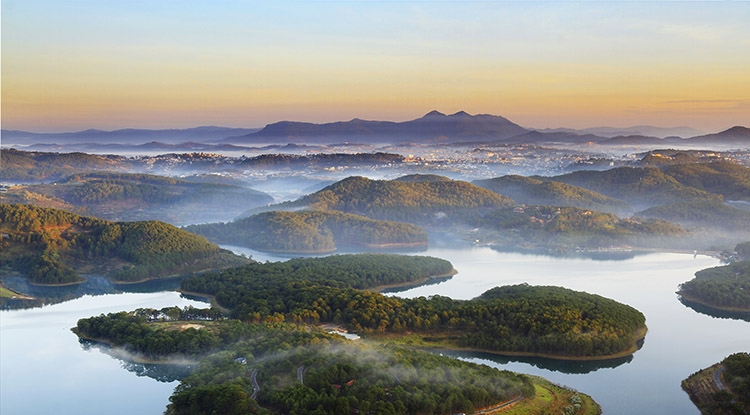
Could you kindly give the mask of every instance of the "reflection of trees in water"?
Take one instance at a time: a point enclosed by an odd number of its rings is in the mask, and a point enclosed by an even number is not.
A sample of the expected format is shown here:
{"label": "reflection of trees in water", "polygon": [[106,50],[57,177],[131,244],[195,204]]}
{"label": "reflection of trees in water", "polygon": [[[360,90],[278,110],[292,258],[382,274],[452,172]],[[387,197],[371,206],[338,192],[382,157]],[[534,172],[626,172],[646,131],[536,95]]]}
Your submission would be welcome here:
{"label": "reflection of trees in water", "polygon": [[680,302],[687,307],[692,309],[697,312],[703,314],[716,318],[742,320],[750,322],[750,312],[733,311],[729,311],[717,309],[698,303],[690,301],[680,297]]}
{"label": "reflection of trees in water", "polygon": [[[503,365],[513,362],[525,363],[535,367],[555,372],[560,372],[568,374],[584,374],[596,371],[600,369],[615,368],[619,366],[632,361],[634,355],[629,355],[624,357],[601,360],[565,360],[536,357],[512,356],[506,356],[489,353],[440,350],[440,354],[461,359],[480,359],[490,361],[498,364]],[[639,343],[639,349],[643,344]]]}
{"label": "reflection of trees in water", "polygon": [[7,309],[25,309],[60,303],[89,295],[93,296],[109,294],[117,294],[125,292],[140,293],[147,293],[178,290],[181,282],[187,277],[181,277],[151,280],[140,283],[126,284],[114,284],[106,277],[94,275],[83,275],[87,280],[79,284],[60,286],[47,286],[30,284],[28,280],[20,276],[12,276],[3,278],[3,284],[14,291],[33,297],[33,299],[10,299],[4,298],[0,299],[0,308]]}
{"label": "reflection of trees in water", "polygon": [[652,252],[623,249],[619,249],[583,250],[579,251],[573,250],[566,250],[556,251],[552,249],[546,248],[523,249],[510,246],[503,246],[497,245],[490,247],[494,250],[503,253],[513,253],[525,255],[540,255],[555,258],[571,258],[590,259],[596,261],[623,261],[632,259],[637,256],[653,254]]}
{"label": "reflection of trees in water", "polygon": [[134,373],[138,376],[147,376],[160,382],[169,383],[182,380],[192,372],[193,367],[188,365],[168,364],[162,364],[158,365],[152,364],[145,364],[123,361],[122,360],[121,366],[127,370]]}
{"label": "reflection of trees in water", "polygon": [[127,359],[123,353],[115,353],[111,347],[106,344],[88,340],[80,339],[79,342],[83,350],[88,351],[92,349],[96,349],[109,356],[114,359],[119,360],[122,368],[134,373],[138,376],[146,376],[161,382],[168,383],[180,381],[192,373],[195,366],[186,364],[148,364],[135,362]]}

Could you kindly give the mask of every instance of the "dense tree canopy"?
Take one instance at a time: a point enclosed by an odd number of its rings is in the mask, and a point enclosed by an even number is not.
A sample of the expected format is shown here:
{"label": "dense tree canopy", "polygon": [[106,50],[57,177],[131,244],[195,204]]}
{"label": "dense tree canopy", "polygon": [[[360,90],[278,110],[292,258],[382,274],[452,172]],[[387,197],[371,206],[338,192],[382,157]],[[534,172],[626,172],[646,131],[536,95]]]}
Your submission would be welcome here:
{"label": "dense tree canopy", "polygon": [[[404,299],[361,290],[397,281],[398,269],[388,269],[396,262],[388,257],[366,256],[366,264],[355,255],[334,257],[336,262],[330,263],[324,258],[314,260],[300,259],[291,265],[284,263],[255,264],[222,272],[193,277],[183,283],[184,290],[214,295],[219,304],[230,309],[233,317],[251,321],[285,321],[316,324],[323,323],[340,324],[364,336],[412,331],[451,342],[456,346],[503,352],[522,352],[566,356],[606,356],[634,350],[636,340],[643,334],[645,318],[635,309],[601,297],[560,288],[517,286],[504,296],[492,291],[474,301],[460,301],[438,296],[428,298]],[[381,269],[383,277],[372,279],[371,275]],[[435,275],[434,271],[417,275]]]}
{"label": "dense tree canopy", "polygon": [[696,272],[695,278],[680,285],[680,289],[678,293],[688,300],[693,300],[709,306],[721,309],[728,309],[750,311],[750,260],[734,262],[730,264],[706,269]]}
{"label": "dense tree canopy", "polygon": [[427,246],[427,234],[423,229],[415,225],[403,223],[370,219],[362,216],[332,211],[298,211],[292,212],[274,211],[262,213],[230,222],[187,226],[185,230],[202,235],[217,243],[232,244],[265,251],[318,252],[326,252],[347,246],[366,247]]}
{"label": "dense tree canopy", "polygon": [[515,175],[509,175],[491,179],[475,181],[472,183],[509,197],[519,203],[530,205],[545,205],[581,208],[614,213],[624,213],[632,210],[631,206],[627,203],[581,187],[560,182],[533,177],[526,177]]}
{"label": "dense tree canopy", "polygon": [[694,188],[721,195],[727,200],[739,200],[750,201],[750,168],[727,161],[717,161],[710,163],[701,163],[679,164],[666,167],[662,170],[682,184]]}
{"label": "dense tree canopy", "polygon": [[578,171],[559,176],[554,176],[553,180],[585,188],[605,195],[614,198],[626,201],[637,209],[644,209],[649,207],[681,202],[702,201],[719,201],[723,198],[718,195],[683,184],[659,169],[654,167],[639,168],[627,167],[620,167],[604,171]]}
{"label": "dense tree canopy", "polygon": [[140,309],[130,313],[114,313],[80,320],[75,330],[80,337],[103,340],[141,356],[153,358],[202,358],[196,371],[181,382],[170,398],[167,414],[338,414],[360,411],[387,414],[447,414],[469,412],[520,397],[534,396],[534,387],[526,376],[433,354],[391,346],[380,346],[359,342],[353,343],[319,329],[282,323],[256,324],[223,319],[212,310],[166,308],[161,310]]}
{"label": "dense tree canopy", "polygon": [[29,205],[13,205],[1,204],[0,209],[0,230],[4,235],[2,241],[3,257],[9,265],[26,274],[32,282],[43,284],[61,284],[75,282],[81,279],[74,270],[81,265],[96,264],[117,281],[139,281],[183,272],[188,273],[204,269],[238,265],[247,261],[221,249],[201,236],[195,235],[162,222],[110,222],[54,209],[41,208]]}
{"label": "dense tree canopy", "polygon": [[373,180],[363,177],[349,177],[312,194],[303,197],[293,202],[287,202],[271,207],[272,209],[289,210],[301,207],[310,207],[321,210],[333,210],[365,216],[376,219],[416,223],[427,223],[440,222],[444,219],[455,220],[464,214],[495,208],[510,206],[514,204],[513,200],[464,181],[452,180]]}
{"label": "dense tree canopy", "polygon": [[472,225],[497,232],[497,241],[502,241],[511,246],[525,244],[565,247],[604,247],[616,245],[660,246],[673,239],[687,236],[688,232],[680,226],[661,220],[634,218],[620,218],[613,214],[570,207],[534,206],[511,208],[494,210],[484,215],[471,218],[468,222]]}

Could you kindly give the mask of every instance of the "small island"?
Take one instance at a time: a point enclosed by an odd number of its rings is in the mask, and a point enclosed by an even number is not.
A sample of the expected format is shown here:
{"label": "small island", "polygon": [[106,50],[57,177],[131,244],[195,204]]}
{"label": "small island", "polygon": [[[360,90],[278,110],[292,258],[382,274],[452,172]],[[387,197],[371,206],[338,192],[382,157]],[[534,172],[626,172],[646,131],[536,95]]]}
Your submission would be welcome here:
{"label": "small island", "polygon": [[471,349],[503,354],[524,354],[565,359],[604,359],[632,354],[646,333],[645,316],[631,307],[603,297],[558,287],[535,287],[524,284],[491,289],[476,299],[466,301],[437,296],[410,299],[388,296],[375,292],[377,288],[399,284],[408,284],[432,276],[448,275],[454,271],[450,263],[436,258],[379,254],[360,254],[295,259],[281,263],[254,264],[189,278],[182,283],[182,290],[212,297],[217,305],[228,310],[232,318],[253,322],[284,321],[310,325],[335,324],[361,336],[371,338],[406,339],[413,344],[416,336],[425,348]]}

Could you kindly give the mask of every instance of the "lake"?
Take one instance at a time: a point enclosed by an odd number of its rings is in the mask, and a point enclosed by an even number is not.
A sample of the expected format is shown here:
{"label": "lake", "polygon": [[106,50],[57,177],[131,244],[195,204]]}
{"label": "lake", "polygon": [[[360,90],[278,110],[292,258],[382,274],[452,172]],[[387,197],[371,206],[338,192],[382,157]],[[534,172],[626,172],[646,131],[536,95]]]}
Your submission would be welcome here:
{"label": "lake", "polygon": [[[494,286],[523,283],[534,285],[555,285],[602,295],[637,308],[646,315],[649,330],[642,348],[630,358],[599,362],[563,362],[540,359],[520,359],[478,354],[449,353],[459,358],[514,371],[538,375],[588,394],[601,404],[605,414],[700,414],[680,387],[680,381],[694,372],[721,360],[729,354],[750,349],[750,330],[746,321],[711,317],[684,306],[675,294],[679,284],[693,278],[695,271],[721,264],[716,258],[670,253],[653,253],[620,260],[599,260],[504,253],[486,247],[468,246],[464,248],[432,248],[420,253],[450,260],[459,273],[448,281],[389,294],[407,297],[442,295],[460,299],[474,298]],[[70,330],[79,318],[142,307],[158,308],[175,305],[202,307],[206,305],[182,297],[173,291],[86,296],[63,303],[35,309],[0,311],[0,411],[3,415],[52,413],[75,414],[162,414],[176,382],[167,375],[154,375],[153,369],[122,362],[95,348],[82,344]],[[287,258],[231,247],[235,252],[247,254],[260,261],[283,260]]]}

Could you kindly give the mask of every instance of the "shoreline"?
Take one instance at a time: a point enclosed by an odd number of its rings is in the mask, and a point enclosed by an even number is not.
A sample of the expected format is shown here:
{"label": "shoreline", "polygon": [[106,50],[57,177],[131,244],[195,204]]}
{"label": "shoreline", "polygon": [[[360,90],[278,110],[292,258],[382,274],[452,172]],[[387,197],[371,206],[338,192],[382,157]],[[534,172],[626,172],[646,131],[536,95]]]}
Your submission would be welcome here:
{"label": "shoreline", "polygon": [[[242,248],[254,250],[260,252],[272,254],[295,255],[323,255],[332,254],[342,249],[346,249],[348,246],[341,247],[337,247],[327,250],[285,250],[265,249],[254,247],[239,245],[234,245]],[[413,243],[398,243],[376,244],[368,244],[366,243],[359,245],[366,248],[379,249],[386,250],[400,248],[412,248],[429,247],[429,242],[415,242]]]}
{"label": "shoreline", "polygon": [[[591,356],[575,356],[557,355],[532,352],[510,351],[503,351],[484,349],[469,347],[447,346],[443,347],[424,347],[417,345],[404,345],[404,346],[427,350],[441,351],[470,352],[484,353],[493,355],[511,357],[535,357],[553,360],[566,361],[601,361],[621,358],[633,355],[641,348],[637,344],[645,339],[648,329],[645,327],[636,331],[634,340],[635,344],[626,350],[611,355]],[[400,336],[394,336],[391,338],[397,338]]]}
{"label": "shoreline", "polygon": [[414,281],[382,285],[375,287],[370,288],[362,289],[362,291],[370,291],[382,293],[383,291],[388,290],[402,288],[415,288],[423,285],[433,280],[439,280],[448,279],[459,273],[454,267],[450,272],[443,274],[427,276]]}
{"label": "shoreline", "polygon": [[79,333],[76,327],[74,327],[70,330],[81,340],[108,346],[108,351],[104,353],[116,358],[134,363],[160,365],[197,365],[201,360],[191,360],[187,358],[177,359],[171,359],[167,358],[159,359],[148,358],[129,351],[119,346],[108,340],[100,338],[94,338],[83,335]]}
{"label": "shoreline", "polygon": [[709,308],[718,311],[730,312],[735,313],[750,313],[750,307],[748,308],[724,307],[711,304],[684,293],[685,292],[679,291],[675,292],[680,296],[682,300],[689,302],[698,304]]}

